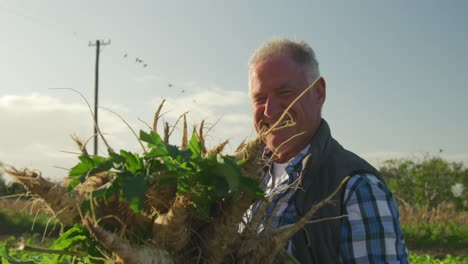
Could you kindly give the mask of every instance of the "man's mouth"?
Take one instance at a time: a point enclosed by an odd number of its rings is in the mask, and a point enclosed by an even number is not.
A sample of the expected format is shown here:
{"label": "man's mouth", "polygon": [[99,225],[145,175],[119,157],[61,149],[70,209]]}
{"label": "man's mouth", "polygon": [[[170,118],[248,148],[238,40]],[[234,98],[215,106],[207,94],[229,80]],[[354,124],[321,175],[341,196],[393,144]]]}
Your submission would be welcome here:
{"label": "man's mouth", "polygon": [[260,130],[263,132],[269,131],[270,129],[273,131],[288,127],[296,125],[295,124],[295,123],[290,115],[282,119],[278,124],[278,121],[265,122],[262,120],[260,120],[259,125]]}

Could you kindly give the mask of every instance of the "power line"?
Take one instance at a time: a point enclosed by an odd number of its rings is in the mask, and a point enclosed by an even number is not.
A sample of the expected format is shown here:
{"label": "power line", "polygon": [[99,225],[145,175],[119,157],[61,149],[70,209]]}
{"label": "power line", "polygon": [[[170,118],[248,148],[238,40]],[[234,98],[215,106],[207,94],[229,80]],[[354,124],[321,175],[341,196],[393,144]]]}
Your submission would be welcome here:
{"label": "power line", "polygon": [[109,39],[107,42],[98,40],[96,40],[95,44],[89,43],[88,47],[89,46],[96,46],[96,53],[95,74],[95,91],[94,112],[94,155],[97,155],[98,147],[98,132],[97,128],[98,124],[98,96],[99,74],[99,60],[100,48],[101,46],[110,45],[111,41]]}

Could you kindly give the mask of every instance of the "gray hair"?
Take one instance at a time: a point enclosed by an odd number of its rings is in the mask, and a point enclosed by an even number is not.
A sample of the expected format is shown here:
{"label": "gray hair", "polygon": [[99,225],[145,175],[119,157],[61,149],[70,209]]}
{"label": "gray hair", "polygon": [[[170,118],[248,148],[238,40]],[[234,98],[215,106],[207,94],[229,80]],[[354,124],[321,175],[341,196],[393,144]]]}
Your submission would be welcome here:
{"label": "gray hair", "polygon": [[299,64],[304,66],[307,74],[308,81],[311,82],[315,79],[320,75],[319,70],[318,62],[316,58],[315,53],[311,47],[307,43],[303,41],[295,41],[285,38],[274,38],[266,42],[255,51],[248,62],[249,72],[253,66],[274,56],[282,54],[288,54],[293,60]]}

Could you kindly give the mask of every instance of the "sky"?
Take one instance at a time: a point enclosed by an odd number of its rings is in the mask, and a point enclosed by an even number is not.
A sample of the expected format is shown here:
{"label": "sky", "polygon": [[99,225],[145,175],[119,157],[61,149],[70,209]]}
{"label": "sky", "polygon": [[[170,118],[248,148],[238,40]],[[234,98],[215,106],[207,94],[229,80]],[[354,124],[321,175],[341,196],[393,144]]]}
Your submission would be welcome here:
{"label": "sky", "polygon": [[[163,120],[173,124],[179,115],[187,111],[190,126],[204,120],[212,128],[207,139],[211,146],[230,138],[227,152],[232,152],[243,139],[255,137],[248,94],[247,62],[251,54],[264,42],[274,37],[286,37],[307,42],[316,51],[321,73],[327,84],[327,96],[322,115],[329,123],[334,137],[346,148],[365,158],[377,167],[385,160],[399,158],[421,159],[425,155],[440,156],[450,161],[468,163],[468,59],[468,2],[461,0],[444,1],[426,0],[405,1],[401,0],[389,1],[358,0],[354,1],[282,1],[278,0],[240,1],[118,1],[0,0],[0,162],[20,168],[38,169],[46,178],[61,179],[77,161],[77,149],[69,135],[74,134],[85,140],[93,136],[92,115],[85,101],[77,92],[81,93],[92,106],[94,102],[94,80],[96,48],[90,45],[97,40],[110,41],[100,52],[99,84],[99,124],[112,148],[140,151],[138,142],[121,118],[125,119],[135,131],[148,130],[146,123],[152,125],[154,112],[162,99],[166,99]],[[180,145],[179,127],[169,142]],[[106,155],[105,146],[99,145],[99,155]],[[93,150],[91,140],[87,149]]]}

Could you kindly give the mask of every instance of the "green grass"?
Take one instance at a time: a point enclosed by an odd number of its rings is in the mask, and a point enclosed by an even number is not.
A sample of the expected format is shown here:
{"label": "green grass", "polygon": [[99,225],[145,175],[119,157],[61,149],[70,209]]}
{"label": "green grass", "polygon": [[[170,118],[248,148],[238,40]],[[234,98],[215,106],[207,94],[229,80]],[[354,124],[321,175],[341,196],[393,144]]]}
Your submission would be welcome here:
{"label": "green grass", "polygon": [[13,235],[17,236],[26,233],[42,233],[47,229],[47,236],[58,236],[60,226],[57,220],[51,219],[50,215],[42,214],[38,214],[37,217],[30,215],[18,210],[10,209],[6,209],[2,208],[4,209],[0,209],[0,221],[1,225],[0,230],[0,235]]}
{"label": "green grass", "polygon": [[[14,252],[10,251],[5,257],[5,253],[7,253],[6,248],[11,248],[11,245],[13,245],[15,240],[14,238],[7,239],[9,240],[0,241],[0,255],[0,259],[0,263],[41,263],[45,263],[50,260],[50,258],[46,258],[40,254],[27,252]],[[422,255],[410,253],[410,263],[419,264],[427,263],[438,264],[468,264],[468,257],[463,258],[459,257],[451,256],[447,256],[443,259],[439,259],[429,255]],[[28,245],[39,245],[40,238],[39,234],[36,234],[26,238]],[[49,239],[40,246],[45,247],[52,244],[52,240]],[[18,261],[19,260],[24,262],[20,262],[8,261],[8,257],[9,259]],[[28,260],[33,262],[27,262]]]}
{"label": "green grass", "polygon": [[409,249],[436,248],[464,249],[468,248],[468,226],[453,222],[448,223],[426,224],[417,224],[401,225],[405,236],[406,243]]}
{"label": "green grass", "polygon": [[[17,251],[18,246],[17,241],[17,237],[11,235],[8,239],[0,240],[0,263],[5,264],[5,263],[20,264],[28,264],[39,263],[37,257],[38,253],[34,253],[25,251]],[[23,233],[21,237],[25,240],[25,244],[43,247],[48,247],[53,244],[54,238],[46,238],[42,239],[42,234],[38,233],[31,234],[27,233]]]}
{"label": "green grass", "polygon": [[23,237],[25,244],[30,247],[54,250],[54,252],[49,251],[47,254],[43,252],[39,253],[31,250],[18,251],[18,243],[14,236],[0,242],[0,263],[23,264],[75,263],[92,264],[103,264],[105,260],[95,257],[100,255],[98,248],[105,250],[93,240],[89,238],[89,233],[78,226],[74,226],[66,231],[58,238],[47,238],[42,241],[42,235],[37,233],[32,235],[24,234]]}
{"label": "green grass", "polygon": [[427,264],[425,263],[434,264],[468,264],[468,257],[464,257],[464,258],[452,256],[448,256],[443,259],[438,259],[432,256],[428,255],[419,255],[411,253],[410,253],[409,257],[410,259],[410,263],[415,264],[423,264],[421,263]]}

